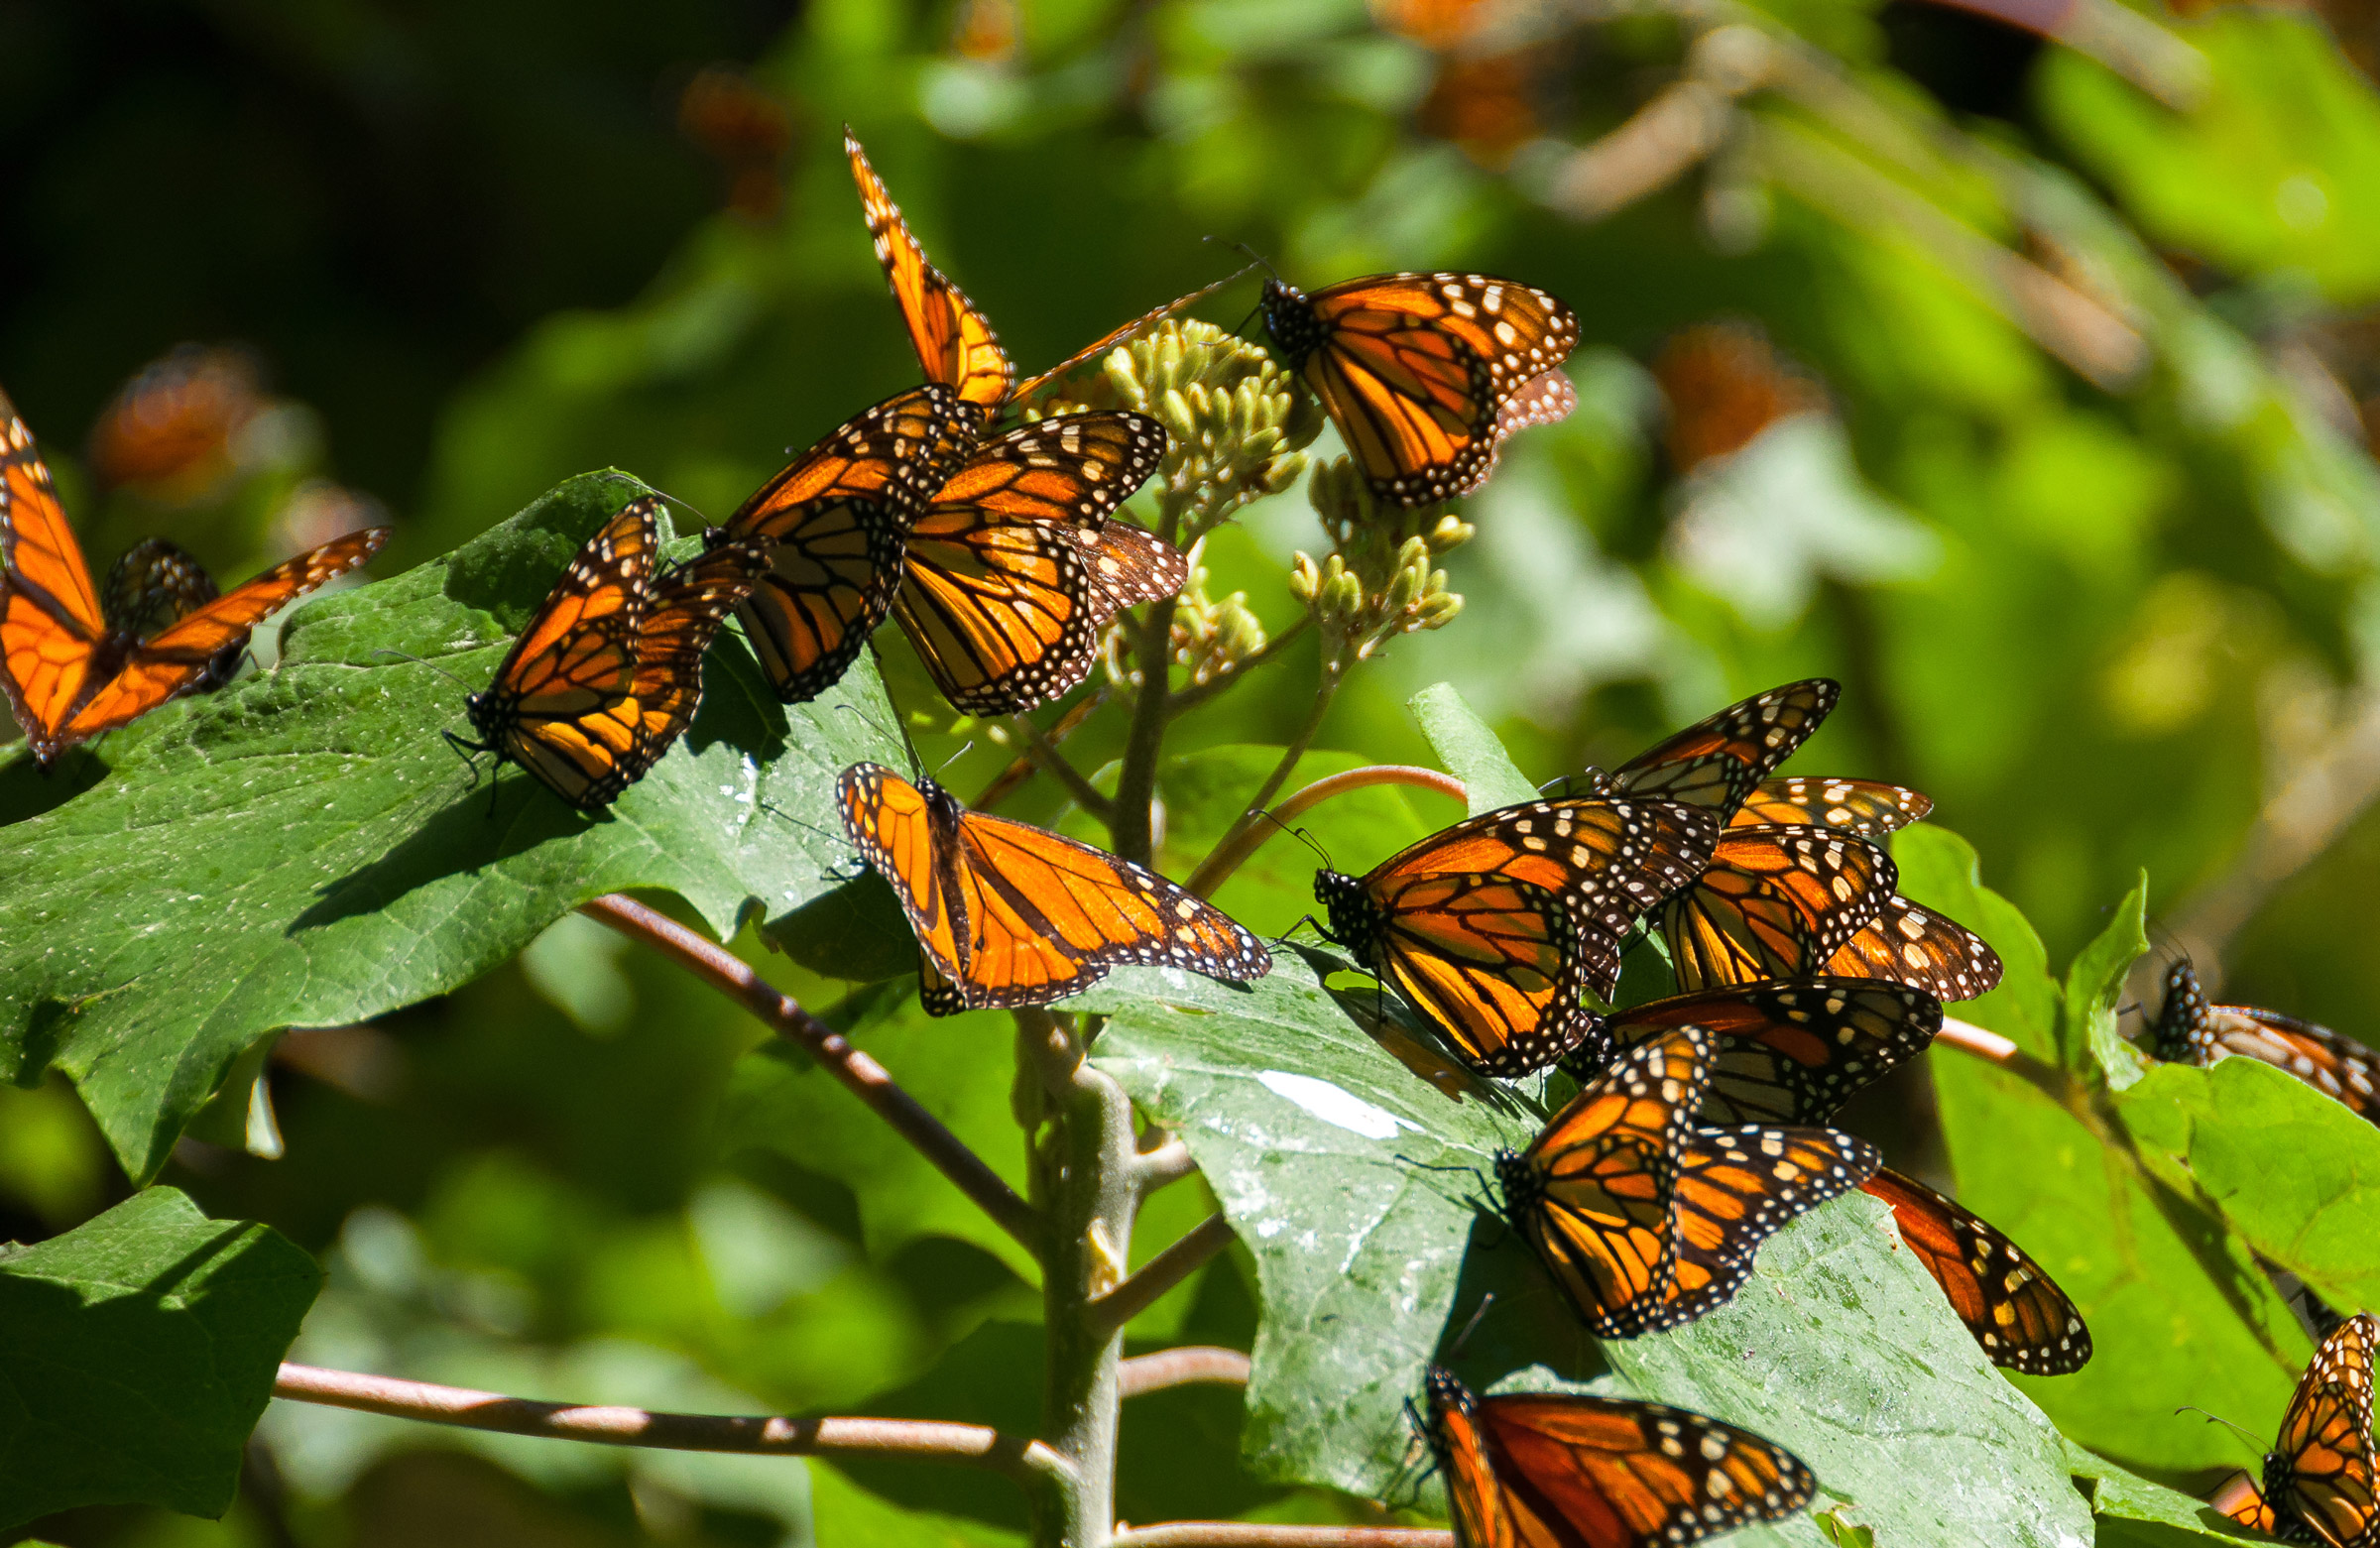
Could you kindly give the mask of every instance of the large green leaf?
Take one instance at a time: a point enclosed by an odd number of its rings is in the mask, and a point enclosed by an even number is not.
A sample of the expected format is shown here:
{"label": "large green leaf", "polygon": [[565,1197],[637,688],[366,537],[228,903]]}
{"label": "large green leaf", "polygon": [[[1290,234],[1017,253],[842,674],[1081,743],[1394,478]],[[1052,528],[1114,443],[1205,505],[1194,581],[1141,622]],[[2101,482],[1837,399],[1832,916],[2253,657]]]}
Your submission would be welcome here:
{"label": "large green leaf", "polygon": [[208,1220],[174,1189],[153,1187],[59,1239],[0,1251],[0,1529],[71,1506],[146,1501],[208,1517],[220,1515],[232,1500],[245,1443],[270,1395],[275,1372],[320,1285],[320,1271],[306,1253],[265,1226]]}
{"label": "large green leaf", "polygon": [[2069,1441],[2070,1462],[2079,1485],[2088,1493],[2099,1526],[2096,1542],[2106,1548],[2137,1544],[2141,1548],[2180,1548],[2203,1540],[2237,1543],[2240,1532],[2198,1498],[2144,1480]]}
{"label": "large green leaf", "polygon": [[1409,702],[1412,712],[1449,773],[1466,785],[1472,815],[1536,798],[1537,789],[1517,768],[1493,732],[1477,717],[1450,683],[1438,683],[1421,691]]}
{"label": "large green leaf", "polygon": [[[284,632],[279,666],[212,696],[172,705],[112,737],[69,776],[105,775],[71,799],[11,826],[0,881],[0,1074],[24,1084],[54,1065],[72,1078],[128,1172],[145,1179],[243,1049],[276,1027],[348,1024],[455,988],[513,955],[566,909],[603,893],[639,887],[676,892],[723,937],[747,914],[777,915],[841,886],[851,861],[830,801],[833,776],[854,758],[889,756],[892,713],[866,660],[830,695],[787,714],[766,690],[741,641],[725,638],[707,662],[707,700],[687,736],[602,818],[586,818],[514,770],[491,791],[439,739],[465,728],[461,685],[487,682],[508,644],[585,536],[644,486],[616,472],[579,476],[450,556],[300,609]],[[0,807],[27,810],[37,778],[21,755],[0,777]]]}

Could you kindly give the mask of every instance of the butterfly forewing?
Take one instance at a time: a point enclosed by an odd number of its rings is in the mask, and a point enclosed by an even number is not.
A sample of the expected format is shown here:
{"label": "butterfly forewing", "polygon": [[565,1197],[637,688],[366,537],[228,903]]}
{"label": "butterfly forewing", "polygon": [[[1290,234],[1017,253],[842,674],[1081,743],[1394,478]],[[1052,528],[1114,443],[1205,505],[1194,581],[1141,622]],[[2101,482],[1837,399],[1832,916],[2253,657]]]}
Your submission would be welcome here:
{"label": "butterfly forewing", "polygon": [[1676,800],[1715,808],[1723,821],[1730,819],[1775,768],[1799,748],[1827,717],[1840,697],[1840,685],[1829,679],[1812,678],[1783,685],[1730,706],[1659,743],[1611,772],[1608,783],[1622,793]]}
{"label": "butterfly forewing", "polygon": [[1862,779],[1800,776],[1763,778],[1730,820],[1736,825],[1791,824],[1830,827],[1869,837],[1882,836],[1923,819],[1932,811],[1932,798],[1906,787]]}
{"label": "butterfly forewing", "polygon": [[1895,894],[1882,898],[1874,915],[1825,963],[1825,972],[1841,976],[1877,978],[1920,988],[1948,1003],[1974,999],[1997,987],[2003,967],[1994,950],[1976,935],[1945,917]]}
{"label": "butterfly forewing", "polygon": [[915,354],[929,381],[949,387],[984,422],[1009,398],[1015,374],[992,327],[964,294],[929,262],[852,132],[846,127],[845,148],[875,250],[910,335]]}
{"label": "butterfly forewing", "polygon": [[840,678],[889,610],[900,581],[902,542],[925,501],[961,450],[966,432],[952,389],[932,383],[887,400],[835,430],[761,487],[709,539],[719,542],[764,542],[770,568],[739,611],[766,674],[781,700],[794,704],[815,697]]}
{"label": "butterfly forewing", "polygon": [[1820,978],[1797,981],[1766,981],[1648,1002],[1607,1016],[1603,1024],[1614,1045],[1627,1048],[1682,1024],[1702,1024],[1721,1039],[1700,1119],[1713,1125],[1806,1125],[1830,1121],[1852,1094],[1926,1048],[1941,1027],[1941,1004],[1922,990],[1872,981]]}
{"label": "butterfly forewing", "polygon": [[1753,826],[1722,830],[1709,868],[1663,906],[1661,919],[1680,987],[1691,990],[1829,972],[1842,976],[1865,976],[1828,963],[1874,916],[1897,881],[1897,870],[1881,848],[1855,836],[1808,826]]}
{"label": "butterfly forewing", "polygon": [[1993,1363],[2031,1375],[2063,1374],[2082,1368],[2093,1352],[2088,1332],[2077,1308],[2045,1270],[1997,1228],[1931,1188],[1891,1169],[1879,1169],[1861,1187],[1893,1208],[1898,1233],[1945,1291],[1956,1312]]}
{"label": "butterfly forewing", "polygon": [[115,664],[93,658],[111,637],[78,545],[72,536],[48,469],[29,429],[5,396],[0,399],[0,683],[36,757],[46,765],[63,748],[60,734],[80,704]]}

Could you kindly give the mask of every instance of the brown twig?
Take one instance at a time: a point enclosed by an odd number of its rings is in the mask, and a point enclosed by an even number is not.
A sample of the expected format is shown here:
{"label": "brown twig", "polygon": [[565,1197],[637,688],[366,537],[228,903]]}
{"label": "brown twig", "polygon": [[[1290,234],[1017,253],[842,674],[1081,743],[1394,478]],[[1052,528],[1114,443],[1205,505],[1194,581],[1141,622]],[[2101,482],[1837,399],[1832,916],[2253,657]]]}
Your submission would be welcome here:
{"label": "brown twig", "polygon": [[1216,1213],[1152,1258],[1137,1271],[1089,1303],[1088,1313],[1101,1326],[1112,1329],[1124,1327],[1181,1281],[1230,1247],[1237,1238],[1226,1217]]}
{"label": "brown twig", "polygon": [[1360,768],[1318,779],[1289,797],[1266,816],[1240,824],[1195,872],[1185,886],[1202,895],[1210,894],[1275,833],[1285,830],[1290,822],[1324,800],[1353,789],[1379,784],[1403,784],[1437,791],[1463,804],[1468,799],[1463,783],[1440,772],[1414,766],[1381,765]]}
{"label": "brown twig", "polygon": [[764,980],[730,952],[646,905],[620,894],[609,894],[582,905],[581,912],[646,943],[738,1002],[776,1032],[799,1045],[881,1117],[1038,1260],[1042,1253],[1040,1223],[1031,1207],[944,1125],[897,1085],[880,1063]]}
{"label": "brown twig", "polygon": [[1251,1367],[1249,1356],[1237,1350],[1210,1346],[1188,1346],[1124,1360],[1119,1367],[1120,1395],[1128,1399],[1150,1392],[1184,1384],[1247,1385]]}
{"label": "brown twig", "polygon": [[1204,703],[1243,680],[1256,668],[1280,657],[1288,648],[1300,640],[1312,621],[1312,614],[1301,614],[1297,619],[1249,656],[1233,664],[1230,670],[1201,683],[1195,683],[1172,694],[1168,706],[1168,714],[1171,719]]}
{"label": "brown twig", "polygon": [[[1030,750],[1016,758],[988,785],[971,805],[971,810],[992,811],[1041,768]],[[1112,698],[1112,690],[1103,686],[1087,694],[1066,709],[1044,734],[1052,748],[1063,743]]]}
{"label": "brown twig", "polygon": [[990,1469],[1029,1486],[1072,1483],[1064,1459],[1039,1441],[1012,1437],[982,1426],[949,1422],[852,1417],[797,1419],[779,1416],[703,1415],[544,1402],[468,1389],[285,1363],[280,1368],[273,1394],[288,1399],[485,1431],[627,1447],[761,1455],[892,1456]]}
{"label": "brown twig", "polygon": [[1042,770],[1056,777],[1082,807],[1105,825],[1113,821],[1113,802],[1066,759],[1056,746],[1026,714],[1010,716],[1010,724],[1023,737],[1030,755]]}
{"label": "brown twig", "polygon": [[1111,1541],[1112,1548],[1454,1548],[1453,1532],[1441,1529],[1356,1526],[1311,1526],[1216,1521],[1178,1521],[1130,1528],[1120,1523]]}

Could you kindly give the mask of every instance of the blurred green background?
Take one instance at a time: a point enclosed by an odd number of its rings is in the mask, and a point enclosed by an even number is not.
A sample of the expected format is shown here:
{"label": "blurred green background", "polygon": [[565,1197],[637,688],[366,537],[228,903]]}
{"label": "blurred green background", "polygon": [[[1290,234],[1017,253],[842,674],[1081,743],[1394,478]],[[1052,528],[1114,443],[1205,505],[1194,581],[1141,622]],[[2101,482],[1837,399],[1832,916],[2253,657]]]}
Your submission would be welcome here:
{"label": "blurred green background", "polygon": [[[1844,707],[1794,767],[1919,785],[2065,961],[2145,865],[2154,914],[2223,993],[2370,1036],[2380,776],[2380,114],[2370,6],[2147,8],[1818,0],[1505,8],[1487,0],[961,0],[955,4],[0,0],[0,378],[46,446],[96,565],[147,533],[174,536],[231,578],[353,525],[397,524],[381,574],[455,545],[571,472],[618,464],[718,516],[798,446],[915,377],[842,169],[839,126],[852,122],[930,252],[988,311],[1026,372],[1236,261],[1206,236],[1248,243],[1304,285],[1396,266],[1484,268],[1556,291],[1584,319],[1577,416],[1517,441],[1450,568],[1469,607],[1452,629],[1397,642],[1341,696],[1317,746],[1380,760],[1427,759],[1402,700],[1451,678],[1541,778],[1623,758],[1661,730],[1794,675],[1841,677]],[[574,918],[500,975],[383,1023],[287,1037],[268,1066],[288,1153],[247,1156],[229,1123],[184,1142],[170,1176],[214,1214],[267,1220],[325,1256],[334,1277],[296,1358],[547,1395],[688,1407],[915,1412],[1030,1427],[1035,1300],[1000,1242],[723,1004]],[[34,1531],[66,1544],[787,1543],[842,1541],[964,1541],[1016,1519],[1003,1486],[972,1478],[801,1470],[475,1441],[281,1404],[256,1442],[241,1502],[225,1524],[90,1510]],[[1190,1388],[1129,1411],[1126,1514],[1363,1518],[1363,1505],[1237,1480],[1231,1393]],[[68,1094],[0,1088],[0,1237],[35,1241],[86,1218],[126,1189]],[[855,1002],[843,1012],[896,1070],[932,1068],[937,1103],[1015,1176],[1005,1041]],[[1203,562],[1276,631],[1297,617],[1282,573],[1318,531],[1295,493],[1210,539]],[[1281,741],[1311,701],[1311,648],[1184,725],[1174,748]],[[1246,1344],[1253,1318],[1246,1262],[1222,1261],[1146,1317],[1139,1337]],[[887,669],[948,783],[979,790],[1012,754],[944,711],[896,648]],[[1898,1160],[1929,1163],[1924,1088],[1904,1081],[1871,1116]],[[822,1007],[843,993],[745,942],[780,985]],[[1200,1215],[1184,1189],[1144,1231],[1143,1253]],[[1091,768],[1119,745],[1103,718],[1073,744]],[[1254,303],[1251,283],[1204,308],[1228,327]],[[885,1496],[948,1517],[889,1524]],[[1057,814],[1042,780],[1009,809]]]}

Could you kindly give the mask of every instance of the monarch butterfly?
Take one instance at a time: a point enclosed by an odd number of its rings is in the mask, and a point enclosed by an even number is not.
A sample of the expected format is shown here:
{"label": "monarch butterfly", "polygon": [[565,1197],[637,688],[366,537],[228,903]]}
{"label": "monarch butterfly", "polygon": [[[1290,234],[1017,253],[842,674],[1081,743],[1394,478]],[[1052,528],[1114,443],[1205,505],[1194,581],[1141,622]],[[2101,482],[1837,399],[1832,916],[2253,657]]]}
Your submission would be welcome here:
{"label": "monarch butterfly", "polygon": [[1815,827],[1758,825],[1726,828],[1720,833],[1709,868],[1663,905],[1660,920],[1681,989],[1692,990],[1829,972],[1851,976],[1872,976],[1856,969],[1846,974],[1829,961],[1872,918],[1897,882],[1897,870],[1882,848],[1852,835]]}
{"label": "monarch butterfly", "polygon": [[1785,684],[1732,705],[1663,740],[1607,774],[1590,770],[1588,779],[1620,793],[1681,801],[1716,808],[1723,821],[1732,821],[1770,774],[1814,733],[1840,700],[1840,685],[1829,678],[1812,678]]}
{"label": "monarch butterfly", "polygon": [[1656,1306],[1675,1281],[1679,1245],[1674,1208],[1687,1138],[1708,1083],[1718,1037],[1703,1027],[1690,1024],[1626,1051],[1565,1107],[1523,1151],[1503,1150],[1494,1158],[1501,1214],[1532,1249],[1596,1335],[1633,1337],[1646,1308]]}
{"label": "monarch butterfly", "polygon": [[845,769],[838,785],[845,829],[865,861],[891,884],[919,939],[922,1001],[930,1014],[1043,1004],[1087,990],[1117,965],[1143,964],[1180,968],[1229,981],[1250,981],[1270,971],[1271,955],[1247,930],[1193,893],[1114,855],[1025,824],[967,810],[941,786],[922,778],[914,785],[880,766],[864,763]]}
{"label": "monarch butterfly", "polygon": [[1738,825],[1814,825],[1850,832],[1865,837],[1879,837],[1926,818],[1933,808],[1930,797],[1909,788],[1881,782],[1849,778],[1786,777],[1762,779],[1730,821]]}
{"label": "monarch butterfly", "polygon": [[2167,974],[2166,997],[2153,1032],[2152,1053],[2161,1060],[2205,1066],[2234,1054],[2275,1065],[2369,1121],[2380,1122],[2380,1054],[2365,1044],[2321,1026],[2252,1007],[2208,1004],[2189,961],[2176,962]]}
{"label": "monarch butterfly", "polygon": [[1118,328],[1044,373],[1020,383],[989,320],[958,288],[929,261],[847,124],[844,145],[874,247],[928,381],[948,387],[956,395],[969,434],[980,432],[1007,407],[1029,398],[1044,386],[1172,313],[1201,300],[1240,277],[1238,273],[1155,308]]}
{"label": "monarch butterfly", "polygon": [[1652,1001],[1606,1016],[1602,1026],[1613,1045],[1624,1050],[1686,1023],[1703,1025],[1719,1037],[1710,1083],[1699,1113],[1702,1123],[1719,1125],[1826,1123],[1852,1094],[1926,1048],[1942,1026],[1941,1003],[1922,990],[1871,981],[1817,977],[1793,982],[1765,981]]}
{"label": "monarch butterfly", "polygon": [[2031,1375],[2068,1374],[2085,1365],[2093,1352],[2089,1333],[2076,1306],[2045,1270],[2002,1232],[1942,1194],[1896,1171],[1880,1168],[1861,1188],[1892,1207],[1900,1236],[1943,1288],[1958,1315],[1994,1364]]}
{"label": "monarch butterfly", "polygon": [[1640,1400],[1569,1394],[1513,1394],[1478,1398],[1446,1369],[1432,1365],[1426,1371],[1427,1437],[1444,1473],[1458,1548],[1671,1548],[1750,1524],[1784,1519],[1803,1508],[1816,1492],[1815,1477],[1794,1455],[1757,1435],[1700,1414]]}
{"label": "monarch butterfly", "polygon": [[1894,893],[1879,900],[1873,918],[1859,928],[1825,964],[1824,972],[1841,976],[1878,978],[1921,988],[1945,1003],[1974,999],[1998,986],[2003,966],[1992,948],[1972,932]]}
{"label": "monarch butterfly", "polygon": [[649,771],[689,723],[701,699],[700,663],[724,615],[749,593],[767,561],[757,546],[723,546],[656,577],[658,499],[646,495],[626,505],[582,547],[509,652],[487,689],[467,696],[466,710],[481,742],[452,741],[467,752],[493,752],[523,768],[583,812],[599,811]]}
{"label": "monarch butterfly", "polygon": [[2380,1343],[2380,1322],[2367,1312],[2348,1317],[2324,1339],[2294,1391],[2273,1450],[2264,1458],[2262,1489],[2243,1473],[2233,1474],[2208,1501],[2217,1511],[2241,1525],[2292,1541],[2323,1544],[2328,1548],[2362,1548],[2380,1531],[2373,1466],[2372,1366],[2375,1343]]}
{"label": "monarch butterfly", "polygon": [[1460,273],[1396,273],[1348,280],[1307,295],[1274,278],[1263,287],[1261,308],[1267,333],[1290,371],[1300,376],[1333,418],[1376,498],[1407,507],[1450,499],[1480,486],[1491,471],[1503,434],[1560,415],[1576,400],[1548,380],[1579,342],[1579,321],[1568,306],[1545,292],[1491,276]]}
{"label": "monarch butterfly", "polygon": [[1619,943],[1636,918],[1701,870],[1710,857],[1716,825],[1708,812],[1669,801],[1573,798],[1518,804],[1475,816],[1403,850],[1359,880],[1327,869],[1316,874],[1315,893],[1330,916],[1329,933],[1442,1030],[1466,1063],[1485,1074],[1516,1075],[1545,1065],[1594,1035],[1596,1019],[1580,1003],[1583,990],[1606,997],[1617,980]]}
{"label": "monarch butterfly", "polygon": [[1684,1325],[1727,1302],[1749,1275],[1758,1247],[1784,1225],[1818,1205],[1859,1186],[1880,1167],[1880,1155],[1867,1141],[1835,1129],[1749,1126],[1697,1130],[1684,1140],[1676,1199],[1677,1260],[1670,1284],[1657,1296],[1613,1312],[1613,1319],[1632,1331],[1649,1332]]}
{"label": "monarch butterfly", "polygon": [[[178,696],[220,685],[232,675],[255,628],[283,607],[371,558],[390,535],[385,527],[352,534],[286,562],[220,596],[188,557],[167,543],[138,546],[111,573],[108,594],[118,610],[113,619],[103,608],[30,431],[4,396],[0,399],[0,685],[37,761],[46,768],[71,746],[126,724]],[[162,622],[153,635],[134,632]]]}

